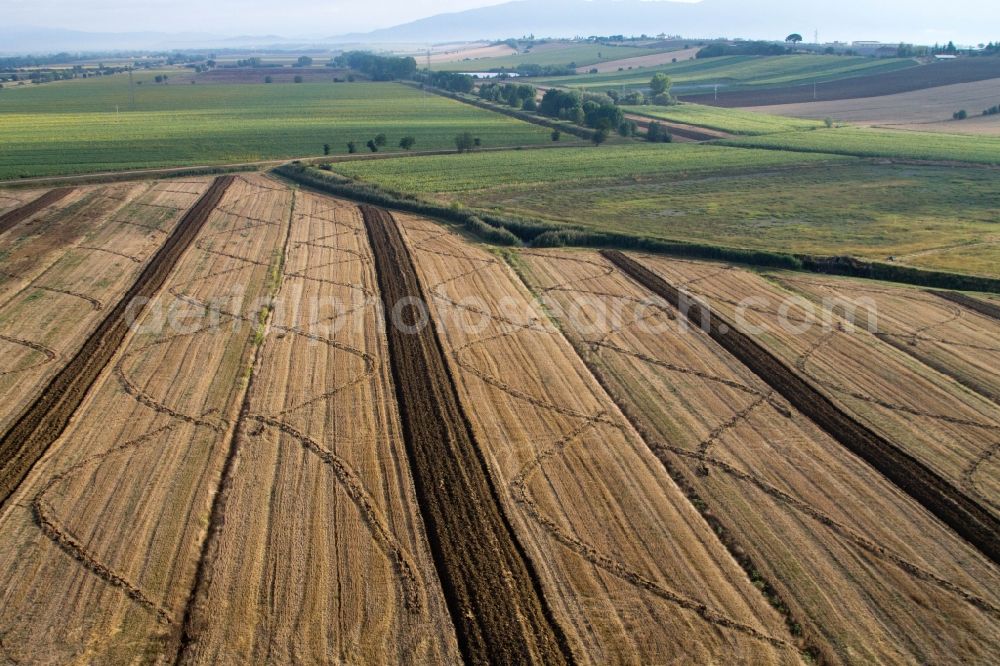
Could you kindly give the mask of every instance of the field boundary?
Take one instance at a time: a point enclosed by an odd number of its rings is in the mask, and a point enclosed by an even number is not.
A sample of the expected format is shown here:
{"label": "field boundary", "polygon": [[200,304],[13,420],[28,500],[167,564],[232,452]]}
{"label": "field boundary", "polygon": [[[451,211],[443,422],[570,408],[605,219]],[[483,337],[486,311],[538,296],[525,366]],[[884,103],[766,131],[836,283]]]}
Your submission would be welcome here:
{"label": "field boundary", "polygon": [[638,262],[617,251],[602,251],[602,255],[640,285],[668,301],[694,325],[702,327],[713,339],[811,420],[846,448],[866,461],[875,469],[935,515],[995,563],[1000,563],[1000,521],[978,503],[924,464],[848,415],[817,389],[749,336],[726,322],[705,303],[688,298],[683,304],[681,290],[673,286]]}
{"label": "field boundary", "polygon": [[0,234],[4,233],[31,216],[63,199],[73,192],[74,188],[61,188],[46,192],[37,198],[0,216]]}
{"label": "field boundary", "polygon": [[61,435],[99,375],[111,361],[130,331],[128,310],[137,299],[149,299],[159,291],[185,251],[191,244],[234,179],[231,175],[218,178],[187,212],[129,289],[72,358],[16,420],[13,425],[0,439],[0,510],[4,506],[36,462]]}
{"label": "field boundary", "polygon": [[572,652],[545,599],[540,581],[502,508],[500,498],[460,400],[433,317],[415,304],[426,302],[415,265],[395,219],[387,211],[370,206],[360,206],[374,258],[383,307],[383,315],[395,391],[417,499],[460,648],[466,663],[521,663],[574,664]]}

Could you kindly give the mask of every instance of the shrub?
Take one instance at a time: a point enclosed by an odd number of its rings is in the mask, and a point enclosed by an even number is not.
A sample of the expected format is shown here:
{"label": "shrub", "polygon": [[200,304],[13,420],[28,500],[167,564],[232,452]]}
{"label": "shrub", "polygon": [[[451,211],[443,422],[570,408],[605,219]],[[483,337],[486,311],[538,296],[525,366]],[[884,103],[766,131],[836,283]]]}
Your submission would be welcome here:
{"label": "shrub", "polygon": [[824,119],[824,123],[827,128],[832,128],[834,125],[834,121],[832,118],[828,117]]}
{"label": "shrub", "polygon": [[376,146],[382,147],[387,144],[387,137],[384,133],[380,133],[375,136],[373,140]]}
{"label": "shrub", "polygon": [[304,78],[300,75],[296,75],[293,79],[294,83],[302,83]]}
{"label": "shrub", "polygon": [[965,120],[968,116],[967,111],[963,109],[958,111],[953,114],[953,120]]}
{"label": "shrub", "polygon": [[352,141],[350,141],[347,145],[349,155],[350,154],[358,153],[357,152],[357,146],[356,142]]}
{"label": "shrub", "polygon": [[554,129],[551,134],[551,138],[553,142],[559,142],[561,138],[561,134],[560,130],[556,129]]}
{"label": "shrub", "polygon": [[368,141],[366,145],[372,153],[374,153],[378,152],[378,145],[373,139]]}
{"label": "shrub", "polygon": [[657,122],[653,122],[649,124],[646,136],[647,141],[655,143],[668,143],[672,142],[672,136],[664,126]]}
{"label": "shrub", "polygon": [[454,141],[458,152],[462,153],[471,150],[475,145],[475,139],[470,132],[463,132],[455,137]]}
{"label": "shrub", "polygon": [[411,136],[406,136],[401,139],[399,145],[402,149],[408,151],[412,149],[416,142],[415,138]]}

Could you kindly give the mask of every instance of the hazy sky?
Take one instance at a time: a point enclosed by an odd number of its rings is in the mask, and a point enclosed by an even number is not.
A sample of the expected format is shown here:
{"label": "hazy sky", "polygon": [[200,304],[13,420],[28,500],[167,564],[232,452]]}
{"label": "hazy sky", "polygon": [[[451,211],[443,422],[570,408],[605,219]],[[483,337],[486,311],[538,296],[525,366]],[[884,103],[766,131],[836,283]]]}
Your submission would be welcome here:
{"label": "hazy sky", "polygon": [[0,13],[7,24],[55,27],[101,32],[151,31],[164,32],[192,31],[225,34],[331,35],[390,26],[439,13],[499,4],[504,0],[2,0]]}
{"label": "hazy sky", "polygon": [[[221,35],[256,35],[275,34],[287,37],[323,37],[390,26],[439,13],[499,4],[504,0],[0,0],[0,22],[8,26],[39,26],[99,32],[200,32]],[[1000,6],[992,0],[872,0],[853,3],[853,8],[864,7],[862,11],[848,11],[848,15],[874,30],[890,34],[866,35],[859,38],[891,38],[893,19],[901,12],[918,17],[923,33],[906,38],[924,41],[938,37],[935,28],[958,16],[971,26],[991,26],[990,31],[1000,27]],[[837,3],[827,0],[814,7],[818,13],[839,11]],[[941,35],[982,39],[999,35],[966,35],[943,31]],[[800,5],[804,0],[787,0],[789,9]],[[642,0],[650,3],[664,0]],[[752,6],[755,0],[744,0]]]}

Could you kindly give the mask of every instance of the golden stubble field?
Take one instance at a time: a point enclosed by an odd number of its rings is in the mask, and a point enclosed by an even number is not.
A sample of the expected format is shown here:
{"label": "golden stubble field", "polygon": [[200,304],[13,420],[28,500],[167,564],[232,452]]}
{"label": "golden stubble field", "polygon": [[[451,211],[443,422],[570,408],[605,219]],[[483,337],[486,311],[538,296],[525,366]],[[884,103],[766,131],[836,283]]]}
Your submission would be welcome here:
{"label": "golden stubble field", "polygon": [[[263,175],[79,187],[0,235],[9,276],[0,280],[0,416],[11,422],[91,342],[137,281],[161,287],[88,390],[61,435],[46,448],[0,511],[0,663],[458,663],[493,638],[470,648],[470,613],[499,631],[537,620],[496,618],[495,607],[535,609],[548,629],[524,632],[506,654],[551,655],[579,663],[872,663],[987,663],[1000,649],[1000,573],[995,564],[789,404],[705,333],[676,329],[681,317],[595,252],[490,251],[425,218],[383,212],[296,189]],[[795,321],[813,301],[835,293],[847,303],[875,289],[885,328],[851,337],[838,326],[813,337],[769,331],[759,338],[851,413],[985,503],[996,502],[995,447],[995,322],[926,292],[783,273],[768,277],[720,265],[639,256],[640,261],[727,313],[746,295],[763,299],[745,313],[750,322],[773,327],[777,297],[802,296],[789,312]],[[386,324],[387,256],[400,256],[407,288],[424,299],[435,325],[420,339],[441,354],[432,391],[450,391],[474,456],[419,463],[403,368],[431,368],[433,353],[416,363]],[[449,496],[500,511],[501,525],[442,525],[439,512],[480,516],[446,501]],[[475,543],[515,552],[476,575],[457,560]],[[464,494],[426,485],[479,474],[489,482]],[[609,302],[623,304],[627,322],[597,317]],[[163,283],[150,278],[149,265],[173,267]],[[462,607],[462,598],[493,602],[490,608]],[[450,584],[466,585],[472,596],[458,596]],[[505,588],[523,605],[504,605]]]}
{"label": "golden stubble field", "polygon": [[[1000,516],[1000,477],[996,453],[1000,445],[1000,406],[868,331],[863,318],[854,327],[836,317],[834,327],[816,326],[817,310],[803,295],[799,300],[789,298],[797,295],[765,277],[745,270],[643,256],[642,262],[672,283],[685,285],[692,294],[700,296],[728,320],[739,319],[747,326],[761,329],[756,339],[857,420],[921,462],[955,486],[984,505],[995,516]],[[923,323],[911,318],[911,328],[937,323],[933,318]],[[917,308],[911,308],[913,318],[921,316]]]}
{"label": "golden stubble field", "polygon": [[279,303],[269,322],[237,429],[234,457],[226,485],[222,525],[210,542],[202,584],[198,588],[183,663],[452,663],[458,660],[455,637],[428,548],[411,481],[395,403],[371,255],[360,214],[353,204],[298,192],[285,246]]}
{"label": "golden stubble field", "polygon": [[0,373],[0,430],[6,429],[12,417],[22,410],[76,351],[113,304],[120,299],[181,216],[206,189],[208,179],[102,187],[81,193],[78,202],[69,201],[67,207],[40,213],[0,236],[0,252],[6,253],[0,272],[0,351],[4,360]]}
{"label": "golden stubble field", "polygon": [[[943,663],[959,656],[972,663],[984,663],[1000,646],[1000,597],[995,593],[1000,576],[994,565],[870,467],[796,411],[699,328],[684,326],[682,317],[594,252],[524,251],[515,260],[535,292],[544,299],[589,366],[641,430],[652,449],[692,493],[708,518],[723,527],[723,538],[735,555],[745,556],[748,567],[790,610],[790,620],[802,628],[805,640],[829,663]],[[733,274],[722,267],[659,259],[657,265],[687,272],[677,284],[707,291],[716,279]]]}
{"label": "golden stubble field", "polygon": [[[163,326],[163,319],[173,316],[185,324],[183,304],[196,305],[240,288],[250,304],[267,289],[268,263],[287,225],[290,192],[264,193],[258,179],[238,181],[229,191],[142,321],[142,329],[129,337],[88,395],[69,428],[37,464],[6,505],[0,520],[0,569],[4,583],[0,611],[3,645],[8,659],[21,663],[112,663],[161,660],[175,652],[207,525],[210,504],[225,457],[225,446],[243,391],[253,336],[252,327],[204,329],[204,323],[186,321],[187,326]],[[261,261],[250,265],[238,258],[246,255]],[[239,316],[255,319],[257,312],[236,312]],[[261,229],[256,220],[274,222]]]}
{"label": "golden stubble field", "polygon": [[546,596],[577,657],[584,662],[706,663],[723,655],[740,663],[799,663],[801,655],[781,617],[756,590],[555,327],[547,323],[511,270],[497,257],[477,249],[427,220],[399,215],[418,269],[463,401],[505,509],[539,576]]}

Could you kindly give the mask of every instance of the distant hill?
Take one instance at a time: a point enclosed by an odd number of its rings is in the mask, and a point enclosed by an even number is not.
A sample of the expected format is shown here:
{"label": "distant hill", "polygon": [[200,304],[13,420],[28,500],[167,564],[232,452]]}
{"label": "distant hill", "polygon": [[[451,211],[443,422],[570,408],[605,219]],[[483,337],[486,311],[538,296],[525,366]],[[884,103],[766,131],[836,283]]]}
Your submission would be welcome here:
{"label": "distant hill", "polygon": [[374,43],[410,42],[425,43],[481,39],[499,39],[533,34],[537,37],[566,37],[617,34],[635,35],[667,33],[692,38],[735,37],[780,40],[794,31],[812,42],[814,30],[819,30],[821,40],[855,40],[910,41],[924,43],[959,41],[963,38],[989,40],[983,26],[989,25],[990,16],[1000,21],[1000,10],[986,7],[978,0],[952,0],[942,12],[942,6],[929,3],[919,6],[908,0],[842,0],[836,3],[791,3],[786,0],[705,0],[695,3],[664,0],[516,0],[502,4],[460,12],[443,14],[368,33],[337,36],[332,40]]}
{"label": "distant hill", "polygon": [[283,46],[295,43],[278,36],[223,36],[205,33],[172,33],[150,32],[100,33],[41,27],[23,27],[0,26],[0,56],[7,54],[42,54],[60,52],[150,51],[191,48],[239,48],[273,46]]}

